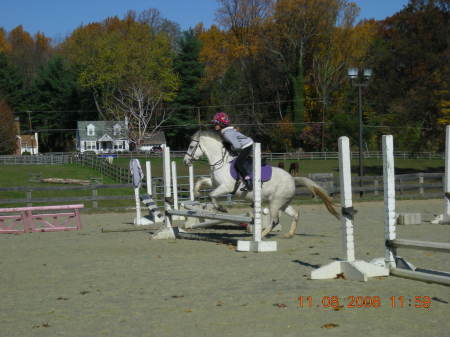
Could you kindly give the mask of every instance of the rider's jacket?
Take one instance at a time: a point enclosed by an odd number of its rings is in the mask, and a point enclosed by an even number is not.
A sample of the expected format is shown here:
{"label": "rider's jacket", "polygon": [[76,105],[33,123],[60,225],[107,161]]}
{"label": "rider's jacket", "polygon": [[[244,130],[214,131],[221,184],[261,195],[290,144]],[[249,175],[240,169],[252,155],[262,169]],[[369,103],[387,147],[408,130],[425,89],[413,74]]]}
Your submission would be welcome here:
{"label": "rider's jacket", "polygon": [[232,145],[233,150],[239,152],[239,151],[252,145],[254,143],[253,142],[252,138],[246,136],[241,133],[231,126],[224,128],[221,131],[223,138]]}

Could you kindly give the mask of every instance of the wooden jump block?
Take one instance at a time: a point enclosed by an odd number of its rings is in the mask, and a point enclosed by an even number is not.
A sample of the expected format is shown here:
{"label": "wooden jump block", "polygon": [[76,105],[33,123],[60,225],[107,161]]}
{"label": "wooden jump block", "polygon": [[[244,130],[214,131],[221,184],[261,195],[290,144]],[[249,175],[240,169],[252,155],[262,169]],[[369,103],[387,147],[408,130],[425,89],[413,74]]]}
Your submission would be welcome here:
{"label": "wooden jump block", "polygon": [[399,213],[397,219],[397,224],[400,225],[417,225],[422,223],[421,213]]}
{"label": "wooden jump block", "polygon": [[31,207],[5,208],[0,208],[0,233],[11,234],[33,232],[51,232],[58,231],[81,230],[81,222],[79,210],[85,206],[82,204],[75,204],[73,205],[39,206]]}

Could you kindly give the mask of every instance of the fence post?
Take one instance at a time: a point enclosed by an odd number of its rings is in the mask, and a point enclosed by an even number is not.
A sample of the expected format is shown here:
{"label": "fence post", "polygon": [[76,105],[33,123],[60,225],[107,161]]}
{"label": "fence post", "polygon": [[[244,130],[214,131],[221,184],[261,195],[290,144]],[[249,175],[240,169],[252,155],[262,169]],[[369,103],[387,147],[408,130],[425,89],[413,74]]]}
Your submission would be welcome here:
{"label": "fence post", "polygon": [[27,207],[32,207],[32,201],[31,203],[32,197],[32,191],[30,190],[26,192],[27,203]]}
{"label": "fence post", "polygon": [[419,190],[419,194],[423,195],[424,193],[424,186],[423,188],[424,182],[424,177],[423,173],[419,173],[419,183],[420,185]]}
{"label": "fence post", "polygon": [[157,200],[157,185],[158,181],[159,180],[156,179],[152,180],[151,188],[152,188],[151,194],[155,201]]}
{"label": "fence post", "polygon": [[379,192],[378,190],[379,184],[379,182],[377,178],[375,178],[374,183],[374,195],[377,196],[378,196]]}
{"label": "fence post", "polygon": [[98,193],[98,191],[95,187],[92,191],[92,207],[94,208],[98,208],[98,203],[96,199],[97,199]]}

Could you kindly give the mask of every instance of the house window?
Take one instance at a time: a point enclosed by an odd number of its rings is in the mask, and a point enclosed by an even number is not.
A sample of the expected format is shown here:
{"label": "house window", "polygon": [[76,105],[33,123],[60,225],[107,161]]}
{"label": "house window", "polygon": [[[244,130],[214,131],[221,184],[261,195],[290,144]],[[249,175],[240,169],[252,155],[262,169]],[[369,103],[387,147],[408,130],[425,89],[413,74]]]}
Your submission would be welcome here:
{"label": "house window", "polygon": [[94,136],[95,134],[95,126],[91,124],[90,123],[87,127],[87,135],[90,136]]}
{"label": "house window", "polygon": [[124,149],[123,144],[123,142],[121,141],[116,141],[114,145],[114,149],[116,149],[120,150]]}
{"label": "house window", "polygon": [[85,150],[96,150],[96,142],[94,141],[85,141]]}
{"label": "house window", "polygon": [[113,129],[114,129],[113,133],[115,136],[120,135],[121,130],[121,126],[119,124],[115,124]]}

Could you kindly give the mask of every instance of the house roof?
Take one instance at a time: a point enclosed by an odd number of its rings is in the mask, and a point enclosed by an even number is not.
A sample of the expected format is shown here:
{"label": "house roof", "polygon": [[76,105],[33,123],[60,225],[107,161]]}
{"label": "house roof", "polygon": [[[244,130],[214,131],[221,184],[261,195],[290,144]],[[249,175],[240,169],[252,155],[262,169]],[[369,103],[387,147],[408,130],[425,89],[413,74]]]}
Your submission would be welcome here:
{"label": "house roof", "polygon": [[156,133],[150,134],[145,135],[142,141],[141,145],[157,145],[166,144],[166,140],[164,132],[161,131],[157,131]]}
{"label": "house roof", "polygon": [[37,145],[37,143],[34,135],[21,135],[17,137],[20,138],[21,145],[24,146],[24,145],[36,147]]}
{"label": "house roof", "polygon": [[[83,140],[100,140],[100,138],[107,139],[127,139],[128,135],[128,131],[124,121],[78,121],[77,126],[79,138]],[[95,128],[95,135],[91,136],[87,135],[87,129],[88,125],[93,125]],[[118,135],[114,135],[114,128],[116,125],[120,126],[120,131]]]}

